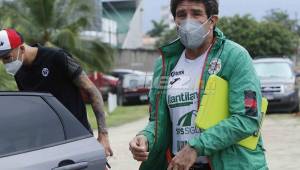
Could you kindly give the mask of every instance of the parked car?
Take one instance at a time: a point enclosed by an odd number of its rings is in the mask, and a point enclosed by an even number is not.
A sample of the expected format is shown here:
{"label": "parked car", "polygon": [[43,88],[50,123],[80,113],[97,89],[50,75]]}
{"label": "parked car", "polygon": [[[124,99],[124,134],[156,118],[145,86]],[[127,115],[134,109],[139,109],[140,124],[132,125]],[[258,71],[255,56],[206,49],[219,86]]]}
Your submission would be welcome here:
{"label": "parked car", "polygon": [[296,78],[297,74],[295,72],[293,63],[290,59],[286,58],[262,58],[260,59],[254,59],[254,65],[255,69],[261,81],[261,86],[262,94],[268,99],[269,103],[268,108],[268,112],[299,112],[299,101],[298,88]]}
{"label": "parked car", "polygon": [[0,161],[1,169],[6,170],[66,170],[64,169],[73,170],[105,170],[106,160],[103,147],[67,109],[54,97],[49,94],[14,92],[0,92],[0,106],[1,110],[0,119]]}
{"label": "parked car", "polygon": [[114,77],[115,76],[107,75],[99,72],[95,72],[88,75],[89,79],[93,82],[100,91],[101,92],[104,99],[107,99],[108,93],[115,90],[116,87],[118,83],[118,78]]}
{"label": "parked car", "polygon": [[[116,89],[118,84],[119,79],[113,76],[104,74],[104,73],[97,72],[93,72],[93,73],[88,74],[89,79],[94,83],[97,88],[101,93],[103,98],[103,100],[107,100],[109,92],[116,93]],[[81,92],[82,96],[85,103],[90,103],[92,102],[88,100],[87,94],[85,94],[82,90]]]}
{"label": "parked car", "polygon": [[145,75],[145,72],[137,70],[127,69],[114,69],[110,74],[115,77],[120,78],[122,78],[124,75],[129,74],[144,75]]}
{"label": "parked car", "polygon": [[132,74],[125,74],[119,77],[119,84],[117,90],[117,101],[119,105],[121,105],[129,103],[135,103],[142,102],[144,103],[148,101],[148,94],[150,90],[152,79],[152,73],[135,74],[131,73]]}

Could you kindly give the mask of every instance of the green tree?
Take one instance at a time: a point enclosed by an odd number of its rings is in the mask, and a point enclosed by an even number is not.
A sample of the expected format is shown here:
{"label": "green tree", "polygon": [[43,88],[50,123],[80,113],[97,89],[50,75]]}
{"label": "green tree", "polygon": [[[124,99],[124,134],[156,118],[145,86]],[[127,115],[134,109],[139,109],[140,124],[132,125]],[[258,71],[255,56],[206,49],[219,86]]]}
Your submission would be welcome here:
{"label": "green tree", "polygon": [[158,47],[160,47],[169,43],[173,41],[178,38],[176,28],[172,28],[174,29],[168,29],[164,31],[158,41],[157,41],[155,46]]}
{"label": "green tree", "polygon": [[158,22],[154,20],[151,21],[153,25],[153,29],[150,30],[147,34],[152,37],[159,37],[168,29],[168,25],[166,24],[165,23],[163,20],[161,20]]}
{"label": "green tree", "polygon": [[295,36],[295,32],[292,31],[280,23],[275,22],[266,20],[267,21],[258,22],[250,15],[241,16],[237,15],[231,17],[224,17],[220,19],[218,27],[221,29],[228,38],[240,44],[246,48],[249,52],[252,57],[263,57],[291,55],[295,53],[295,51],[297,44],[297,36]]}
{"label": "green tree", "polygon": [[[268,13],[264,18],[265,21],[269,22],[273,22],[278,23],[290,30],[294,32],[300,33],[300,32],[298,32],[300,28],[299,29],[298,21],[295,19],[291,19],[286,11],[283,11],[279,9],[273,9],[268,12]],[[298,35],[300,35],[299,33]]]}
{"label": "green tree", "polygon": [[0,64],[0,91],[11,91],[16,90],[17,86],[15,82],[13,77],[7,74],[2,64]]}
{"label": "green tree", "polygon": [[274,10],[270,10],[268,14],[264,17],[265,20],[271,22],[279,23],[283,26],[290,30],[290,31],[295,32],[298,36],[298,41],[296,43],[298,47],[295,48],[300,48],[300,24],[298,19],[291,19],[286,11],[284,11],[277,9],[272,9]]}
{"label": "green tree", "polygon": [[107,71],[110,67],[113,61],[113,49],[107,45],[98,40],[84,40],[80,38],[80,32],[89,26],[91,22],[90,18],[97,13],[101,11],[95,11],[93,0],[77,1],[79,0],[17,0],[10,2],[3,2],[3,6],[0,9],[1,23],[2,27],[11,27],[15,28],[22,33],[26,42],[30,44],[39,43],[43,45],[64,48],[80,61],[87,70]]}
{"label": "green tree", "polygon": [[257,42],[256,47],[255,45],[252,52],[254,55],[252,56],[273,56],[277,57],[288,56],[294,55],[296,53],[297,43],[297,38],[298,40],[296,33],[291,31],[284,26],[278,23],[272,22],[267,22],[263,21],[265,22],[261,22],[258,30],[256,30],[257,34],[256,35]]}

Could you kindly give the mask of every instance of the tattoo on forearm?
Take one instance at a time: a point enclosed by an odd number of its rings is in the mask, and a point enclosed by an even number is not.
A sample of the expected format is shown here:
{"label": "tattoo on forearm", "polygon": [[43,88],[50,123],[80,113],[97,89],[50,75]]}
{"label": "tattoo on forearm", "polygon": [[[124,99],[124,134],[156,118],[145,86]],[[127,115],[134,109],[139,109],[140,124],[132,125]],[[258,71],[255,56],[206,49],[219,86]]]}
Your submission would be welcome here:
{"label": "tattoo on forearm", "polygon": [[106,123],[105,119],[104,104],[103,99],[101,94],[94,84],[90,81],[85,72],[82,72],[78,78],[76,79],[75,80],[75,84],[84,90],[87,94],[89,99],[90,99],[95,116],[97,121],[98,129],[98,133],[107,133]]}

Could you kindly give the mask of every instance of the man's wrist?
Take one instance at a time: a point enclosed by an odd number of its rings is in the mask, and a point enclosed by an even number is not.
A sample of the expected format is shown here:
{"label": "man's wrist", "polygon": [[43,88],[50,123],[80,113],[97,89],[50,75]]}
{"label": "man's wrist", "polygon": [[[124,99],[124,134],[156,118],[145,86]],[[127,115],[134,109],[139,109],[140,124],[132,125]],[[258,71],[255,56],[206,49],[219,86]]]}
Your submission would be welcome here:
{"label": "man's wrist", "polygon": [[196,155],[198,155],[197,150],[193,147],[188,144],[187,143],[187,147],[190,148],[188,149],[196,153]]}
{"label": "man's wrist", "polygon": [[196,151],[198,157],[199,155],[200,157],[200,151],[196,148],[196,144],[194,140],[190,140],[192,141],[188,141],[187,145],[190,146],[188,147]]}
{"label": "man's wrist", "polygon": [[103,134],[107,135],[108,134],[108,130],[106,128],[104,129],[98,129],[98,134]]}
{"label": "man's wrist", "polygon": [[146,136],[142,134],[137,134],[136,137],[142,137],[145,141],[147,146],[147,150],[149,153],[149,142]]}

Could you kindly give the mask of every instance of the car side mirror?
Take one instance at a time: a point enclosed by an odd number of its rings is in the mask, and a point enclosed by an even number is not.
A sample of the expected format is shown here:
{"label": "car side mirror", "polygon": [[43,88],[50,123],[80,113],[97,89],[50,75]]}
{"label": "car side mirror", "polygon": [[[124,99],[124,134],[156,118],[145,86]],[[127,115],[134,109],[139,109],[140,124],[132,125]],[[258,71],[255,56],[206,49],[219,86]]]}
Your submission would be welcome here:
{"label": "car side mirror", "polygon": [[300,72],[296,72],[295,74],[298,79],[300,76]]}

